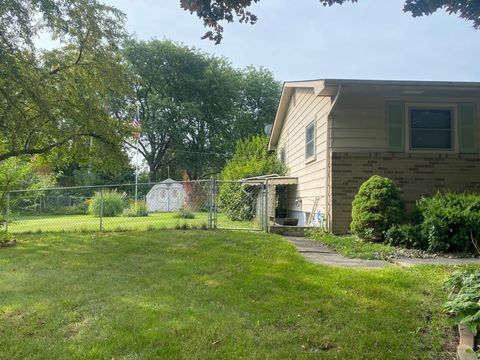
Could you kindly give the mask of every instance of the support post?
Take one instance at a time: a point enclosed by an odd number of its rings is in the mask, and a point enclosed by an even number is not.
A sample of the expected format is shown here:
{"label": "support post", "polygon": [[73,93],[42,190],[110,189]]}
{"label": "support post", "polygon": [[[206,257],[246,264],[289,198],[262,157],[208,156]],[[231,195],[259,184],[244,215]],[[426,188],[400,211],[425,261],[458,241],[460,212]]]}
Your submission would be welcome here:
{"label": "support post", "polygon": [[103,231],[103,204],[104,206],[103,199],[103,192],[104,192],[103,188],[104,187],[100,188],[100,203],[99,218],[100,224],[99,222],[100,227],[100,231]]}

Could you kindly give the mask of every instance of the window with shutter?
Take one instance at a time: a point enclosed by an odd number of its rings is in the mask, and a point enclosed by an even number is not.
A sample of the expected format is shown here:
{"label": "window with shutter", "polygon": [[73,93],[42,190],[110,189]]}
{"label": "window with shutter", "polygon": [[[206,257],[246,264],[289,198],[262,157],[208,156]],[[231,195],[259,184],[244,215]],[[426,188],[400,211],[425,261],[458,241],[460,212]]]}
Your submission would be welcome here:
{"label": "window with shutter", "polygon": [[388,102],[386,105],[386,131],[387,145],[388,151],[393,152],[404,152],[405,148],[405,134],[404,136],[405,128],[404,103],[400,102]]}

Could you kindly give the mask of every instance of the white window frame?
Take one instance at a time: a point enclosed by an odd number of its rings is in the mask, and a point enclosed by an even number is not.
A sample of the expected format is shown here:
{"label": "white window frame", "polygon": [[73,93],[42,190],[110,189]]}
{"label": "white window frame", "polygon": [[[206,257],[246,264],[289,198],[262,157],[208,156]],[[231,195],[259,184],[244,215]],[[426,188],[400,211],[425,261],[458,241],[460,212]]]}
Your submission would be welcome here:
{"label": "white window frame", "polygon": [[[405,133],[406,151],[412,153],[423,153],[427,152],[442,153],[458,153],[458,128],[457,105],[450,103],[405,103]],[[451,114],[452,127],[451,142],[452,146],[450,149],[438,148],[439,149],[431,148],[426,149],[416,148],[412,148],[411,143],[411,129],[410,122],[411,124],[410,111],[412,109],[446,110],[450,110]]]}
{"label": "white window frame", "polygon": [[[315,124],[316,124],[315,120],[314,120],[308,124],[305,128],[305,162],[308,163],[314,161],[316,158],[316,128]],[[307,135],[308,129],[313,126],[313,138],[311,141],[313,144],[313,155],[309,157],[308,158],[307,150],[308,146],[307,139]]]}

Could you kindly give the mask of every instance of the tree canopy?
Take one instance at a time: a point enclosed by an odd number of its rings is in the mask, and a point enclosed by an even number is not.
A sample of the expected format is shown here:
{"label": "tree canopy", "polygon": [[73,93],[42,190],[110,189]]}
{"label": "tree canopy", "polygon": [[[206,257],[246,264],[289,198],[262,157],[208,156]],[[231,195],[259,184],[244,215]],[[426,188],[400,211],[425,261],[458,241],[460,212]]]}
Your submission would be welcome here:
{"label": "tree canopy", "polygon": [[[138,101],[140,103],[141,127],[141,135],[138,142],[139,151],[148,164],[151,180],[154,181],[167,176],[167,167],[178,176],[186,169],[189,177],[195,179],[220,171],[228,157],[233,153],[235,141],[240,138],[262,133],[266,124],[273,122],[280,89],[280,85],[269,71],[263,68],[248,67],[242,70],[234,69],[228,61],[170,41],[151,40],[153,41],[130,41],[126,44],[124,52],[131,70],[136,75],[133,89],[134,96],[118,106],[117,117],[127,122],[131,120],[132,115],[122,111]],[[137,146],[133,138],[127,141],[131,149]]]}
{"label": "tree canopy", "polygon": [[[203,20],[204,26],[210,28],[202,38],[206,38],[211,40],[218,44],[222,41],[223,35],[223,27],[220,22],[234,22],[236,18],[241,23],[255,24],[258,19],[256,15],[249,10],[252,4],[260,2],[260,0],[180,0],[181,7],[191,13],[195,13],[199,18]],[[403,11],[410,13],[415,17],[434,14],[437,10],[446,10],[449,14],[455,14],[462,18],[472,22],[475,29],[480,29],[480,2],[476,0],[405,0]],[[358,3],[358,0],[316,0],[325,6],[340,5],[346,2]]]}
{"label": "tree canopy", "polygon": [[[80,157],[91,145],[91,140],[100,142],[113,156],[122,144],[122,134],[126,127],[110,116],[110,98],[127,92],[126,76],[119,53],[119,44],[124,35],[124,15],[115,8],[101,4],[96,1],[76,0],[36,0],[32,1],[4,1],[0,3],[0,136],[0,161],[13,157],[57,152],[57,158],[68,158],[68,154],[74,152]],[[42,50],[35,47],[35,39],[40,35],[50,36],[59,46],[52,50]]]}

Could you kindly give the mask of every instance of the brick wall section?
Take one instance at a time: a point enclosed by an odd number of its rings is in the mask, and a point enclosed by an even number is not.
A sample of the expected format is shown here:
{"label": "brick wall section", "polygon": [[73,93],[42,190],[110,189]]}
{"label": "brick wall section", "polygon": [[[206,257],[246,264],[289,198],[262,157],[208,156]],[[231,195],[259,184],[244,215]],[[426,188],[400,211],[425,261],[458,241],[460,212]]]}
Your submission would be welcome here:
{"label": "brick wall section", "polygon": [[393,180],[402,192],[402,196],[406,203],[408,211],[412,209],[416,200],[422,195],[432,195],[438,190],[465,191],[480,191],[480,156],[475,154],[444,154],[364,153],[333,152],[331,160],[331,208],[332,232],[340,234],[348,232],[351,219],[351,203],[361,184],[372,175],[385,176]]}

